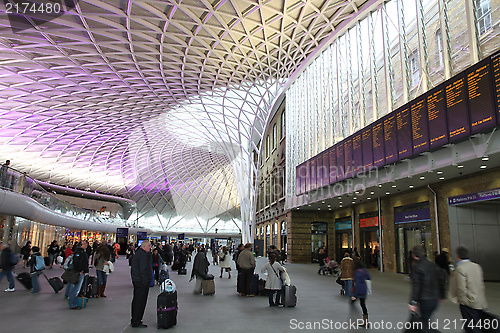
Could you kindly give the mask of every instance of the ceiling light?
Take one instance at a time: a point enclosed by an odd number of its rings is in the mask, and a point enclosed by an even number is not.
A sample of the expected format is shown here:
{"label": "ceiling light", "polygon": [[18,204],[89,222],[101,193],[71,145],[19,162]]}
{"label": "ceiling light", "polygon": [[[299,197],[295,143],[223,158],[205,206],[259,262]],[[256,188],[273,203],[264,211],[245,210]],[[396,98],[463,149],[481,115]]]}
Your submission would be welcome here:
{"label": "ceiling light", "polygon": [[325,204],[325,201],[322,201],[322,204]]}
{"label": "ceiling light", "polygon": [[311,204],[307,205],[310,207],[311,207]]}
{"label": "ceiling light", "polygon": [[339,197],[336,198],[341,199],[340,195]]}
{"label": "ceiling light", "polygon": [[355,204],[354,200],[352,203],[353,204]]}
{"label": "ceiling light", "polygon": [[333,209],[329,208],[330,211]]}
{"label": "ceiling light", "polygon": [[420,180],[424,180],[425,178],[426,177],[422,176],[421,175]]}
{"label": "ceiling light", "polygon": [[300,208],[297,208],[298,211]]}
{"label": "ceiling light", "polygon": [[338,207],[342,208],[344,206],[341,205]]}
{"label": "ceiling light", "polygon": [[398,187],[396,185],[392,185],[393,189],[394,188]]}
{"label": "ceiling light", "polygon": [[409,185],[409,188],[413,188],[414,186],[413,185]]}
{"label": "ceiling light", "polygon": [[480,166],[481,169],[484,169],[488,167],[485,165]]}
{"label": "ceiling light", "polygon": [[386,195],[389,195],[390,193],[391,192],[386,192]]}
{"label": "ceiling light", "polygon": [[457,168],[463,168],[465,166],[461,165],[457,165]]}
{"label": "ceiling light", "polygon": [[381,185],[380,183],[378,186],[379,188],[383,186]]}
{"label": "ceiling light", "polygon": [[442,180],[446,179],[443,177],[438,178],[441,180]]}
{"label": "ceiling light", "polygon": [[358,197],[353,197],[353,200],[356,200],[357,198]]}
{"label": "ceiling light", "polygon": [[321,208],[318,208],[319,211]]}
{"label": "ceiling light", "polygon": [[482,158],[482,161],[487,161],[490,159],[488,158],[490,157],[486,156]]}
{"label": "ceiling light", "polygon": [[372,198],[368,197],[367,200],[370,200]]}
{"label": "ceiling light", "polygon": [[372,194],[372,195],[376,193],[373,191],[369,193]]}
{"label": "ceiling light", "polygon": [[437,171],[437,174],[442,174],[444,172],[440,171]]}
{"label": "ceiling light", "polygon": [[328,203],[328,207],[331,207],[330,203],[329,205]]}

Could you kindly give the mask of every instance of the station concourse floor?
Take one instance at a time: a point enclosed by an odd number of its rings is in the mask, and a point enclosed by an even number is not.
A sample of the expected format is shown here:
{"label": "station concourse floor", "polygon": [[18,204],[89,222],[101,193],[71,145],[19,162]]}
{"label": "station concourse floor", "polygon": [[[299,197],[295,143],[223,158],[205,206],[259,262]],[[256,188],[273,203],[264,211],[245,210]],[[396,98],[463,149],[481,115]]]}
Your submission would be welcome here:
{"label": "station concourse floor", "polygon": [[[179,308],[177,325],[167,331],[200,333],[223,332],[267,332],[271,333],[300,331],[361,332],[402,332],[396,325],[406,322],[409,316],[407,306],[411,284],[404,274],[382,273],[373,269],[369,271],[372,277],[373,293],[366,301],[372,328],[368,329],[361,328],[357,329],[347,325],[361,316],[359,302],[356,302],[356,313],[351,312],[347,297],[340,296],[340,287],[333,276],[317,275],[318,265],[285,263],[292,282],[297,288],[297,308],[269,308],[267,296],[239,297],[236,292],[236,273],[233,266],[231,279],[219,277],[220,269],[212,264],[209,271],[215,276],[216,294],[212,296],[193,295],[194,281],[189,282],[192,262],[188,262],[188,275],[180,276],[175,272],[169,272],[177,287]],[[115,262],[115,272],[109,275],[106,292],[107,298],[90,299],[86,308],[81,310],[69,310],[67,300],[63,299],[64,291],[55,294],[43,276],[38,277],[42,291],[37,295],[32,295],[16,280],[16,292],[2,292],[9,286],[5,278],[0,283],[0,332],[49,332],[53,333],[80,332],[90,333],[105,332],[140,332],[157,331],[156,320],[156,297],[159,292],[159,286],[151,287],[144,320],[148,328],[133,328],[129,325],[132,291],[128,261],[122,256]],[[462,332],[457,321],[461,318],[458,305],[447,301],[440,305],[433,317],[441,332]],[[500,314],[500,283],[488,282],[486,286],[489,311]],[[48,277],[59,276],[64,272],[59,266],[44,271]],[[267,258],[257,258],[257,273],[266,262]],[[17,273],[24,271],[22,264],[18,264]],[[91,269],[91,275],[95,275],[95,269]]]}

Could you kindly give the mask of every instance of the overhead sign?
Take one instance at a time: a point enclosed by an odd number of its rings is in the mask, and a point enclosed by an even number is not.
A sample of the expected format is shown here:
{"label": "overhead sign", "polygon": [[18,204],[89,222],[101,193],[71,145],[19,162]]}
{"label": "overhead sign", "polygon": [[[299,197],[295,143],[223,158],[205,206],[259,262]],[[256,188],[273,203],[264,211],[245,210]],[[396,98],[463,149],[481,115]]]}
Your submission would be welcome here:
{"label": "overhead sign", "polygon": [[430,219],[430,212],[429,208],[423,208],[419,209],[400,212],[395,212],[394,214],[395,222],[396,224],[401,223],[407,223],[425,221],[429,221]]}
{"label": "overhead sign", "polygon": [[140,240],[146,240],[147,238],[147,232],[137,232],[137,239]]}
{"label": "overhead sign", "polygon": [[128,237],[128,228],[117,228],[116,237]]}
{"label": "overhead sign", "polygon": [[483,201],[489,200],[496,199],[500,198],[500,189],[496,188],[498,189],[489,190],[457,196],[447,198],[450,206]]}

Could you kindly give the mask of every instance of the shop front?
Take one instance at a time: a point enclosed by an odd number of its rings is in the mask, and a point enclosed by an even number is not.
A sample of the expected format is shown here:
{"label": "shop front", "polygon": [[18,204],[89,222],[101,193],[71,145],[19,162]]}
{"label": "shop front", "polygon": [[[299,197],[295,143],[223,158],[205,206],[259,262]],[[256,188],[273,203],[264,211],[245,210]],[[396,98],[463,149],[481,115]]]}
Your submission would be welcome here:
{"label": "shop front", "polygon": [[361,251],[359,253],[363,262],[367,268],[374,267],[379,268],[379,257],[380,245],[379,241],[380,239],[378,210],[373,212],[363,213],[359,215],[360,223]]}
{"label": "shop front", "polygon": [[312,222],[311,225],[311,238],[312,262],[319,263],[319,249],[324,246],[327,251],[328,240],[327,223],[323,222]]}
{"label": "shop front", "polygon": [[346,251],[350,252],[352,249],[352,220],[351,215],[347,217],[339,218],[335,219],[336,248],[335,253],[336,257],[334,259],[339,262],[341,261]]}
{"label": "shop front", "polygon": [[434,260],[432,250],[432,235],[430,219],[430,210],[429,201],[404,206],[394,207],[394,214],[396,241],[396,250],[397,272],[406,274],[410,273],[412,260],[411,255],[411,249],[416,245],[422,245],[427,252],[429,260]]}

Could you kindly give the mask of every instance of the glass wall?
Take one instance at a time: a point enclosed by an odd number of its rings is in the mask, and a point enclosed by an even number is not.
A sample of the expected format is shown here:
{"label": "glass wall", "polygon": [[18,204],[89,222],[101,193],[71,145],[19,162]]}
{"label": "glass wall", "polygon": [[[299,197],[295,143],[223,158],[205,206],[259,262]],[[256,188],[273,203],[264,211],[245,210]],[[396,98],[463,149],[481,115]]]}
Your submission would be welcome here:
{"label": "glass wall", "polygon": [[286,193],[288,198],[295,194],[295,167],[306,160],[350,135],[356,131],[434,87],[478,61],[497,51],[500,40],[500,29],[494,29],[500,21],[500,0],[393,0],[385,3],[359,21],[351,22],[349,27],[318,55],[292,84],[286,93],[287,167]]}

